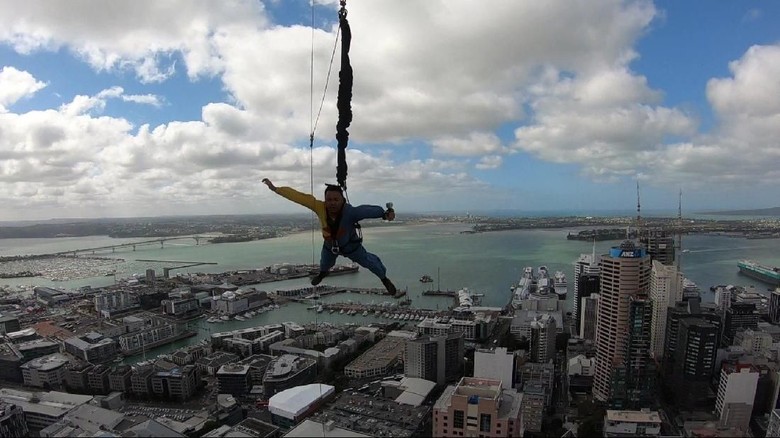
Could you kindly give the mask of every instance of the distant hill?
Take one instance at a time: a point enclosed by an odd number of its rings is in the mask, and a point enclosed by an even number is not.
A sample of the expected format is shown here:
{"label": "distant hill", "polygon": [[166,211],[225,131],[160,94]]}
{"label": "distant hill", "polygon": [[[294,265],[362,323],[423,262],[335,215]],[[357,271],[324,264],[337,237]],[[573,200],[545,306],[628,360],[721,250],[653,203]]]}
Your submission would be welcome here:
{"label": "distant hill", "polygon": [[719,211],[713,212],[704,212],[700,214],[715,215],[723,215],[746,216],[780,216],[780,207],[775,207],[771,208],[746,210]]}

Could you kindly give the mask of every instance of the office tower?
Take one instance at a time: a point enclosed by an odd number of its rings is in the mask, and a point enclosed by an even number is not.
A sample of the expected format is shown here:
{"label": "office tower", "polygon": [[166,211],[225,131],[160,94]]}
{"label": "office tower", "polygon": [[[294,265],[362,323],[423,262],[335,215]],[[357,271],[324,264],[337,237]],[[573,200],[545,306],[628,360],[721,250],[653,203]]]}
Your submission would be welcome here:
{"label": "office tower", "polygon": [[720,308],[722,313],[725,314],[725,311],[731,306],[732,298],[733,286],[718,286],[715,291],[715,296],[714,301],[716,305]]}
{"label": "office tower", "polygon": [[677,345],[671,380],[674,399],[680,409],[691,410],[698,408],[700,403],[706,403],[709,395],[709,385],[716,357],[718,342],[718,327],[701,318],[684,318],[679,323],[679,328]]}
{"label": "office tower", "polygon": [[650,337],[652,313],[652,303],[643,297],[629,296],[627,336],[625,342],[625,350],[622,359],[622,363],[617,363],[612,375],[609,402],[610,406],[615,409],[633,409],[637,410],[651,406],[654,402],[655,365],[650,356]]}
{"label": "office tower", "polygon": [[[717,331],[718,346],[720,343],[720,337],[722,329],[722,325],[721,316],[717,308],[711,303],[705,304],[701,304],[699,300],[693,300],[685,302],[679,301],[675,305],[668,308],[667,315],[667,320],[664,345],[663,366],[664,375],[671,376],[676,359],[676,354],[680,322],[686,319],[701,319],[715,326]],[[665,382],[671,384],[671,379]]]}
{"label": "office tower", "polygon": [[580,336],[584,339],[596,342],[596,332],[598,316],[598,309],[600,296],[597,292],[587,297],[582,298],[581,302],[582,318],[580,322],[579,329]]}
{"label": "office tower", "polygon": [[747,329],[757,330],[759,317],[756,311],[756,307],[754,303],[732,303],[730,307],[726,310],[724,322],[722,343],[726,346],[732,345],[737,331]]}
{"label": "office tower", "polygon": [[719,426],[727,428],[735,428],[744,432],[748,430],[759,377],[759,373],[752,364],[737,363],[724,363],[721,371],[716,402],[716,411],[720,419]]}
{"label": "office tower", "polygon": [[503,389],[511,389],[514,385],[515,361],[515,356],[514,352],[508,352],[506,348],[500,347],[493,349],[476,349],[474,359],[474,377],[501,380]]}
{"label": "office tower", "polygon": [[774,324],[780,323],[780,288],[776,288],[776,289],[772,291],[770,296],[769,311],[769,315],[770,321]]}
{"label": "office tower", "polygon": [[598,311],[596,368],[593,392],[596,399],[605,402],[611,398],[613,389],[612,380],[614,371],[624,365],[624,360],[629,347],[628,342],[629,329],[628,324],[631,302],[630,298],[645,298],[649,291],[651,263],[649,257],[643,247],[636,245],[633,241],[626,240],[619,247],[614,247],[601,258],[601,284]]}
{"label": "office tower", "polygon": [[675,245],[674,238],[665,231],[661,230],[649,230],[644,233],[640,239],[640,243],[645,247],[648,254],[652,260],[656,260],[664,265],[670,266],[674,265],[675,259]]}
{"label": "office tower", "polygon": [[477,434],[494,437],[522,437],[524,432],[521,410],[523,394],[513,389],[503,389],[500,380],[463,377],[457,384],[448,386],[433,406],[433,436],[477,436]]}
{"label": "office tower", "polygon": [[661,263],[657,260],[653,260],[652,265],[650,281],[650,299],[653,303],[653,307],[651,331],[651,347],[653,356],[656,360],[660,360],[663,356],[667,314],[667,308],[677,302],[682,300],[683,276],[678,270],[676,266],[668,266]]}
{"label": "office tower", "polygon": [[530,347],[530,360],[534,362],[543,363],[553,359],[555,355],[555,345],[557,330],[557,323],[554,317],[550,314],[545,313],[536,318],[530,325],[530,335],[529,339]]}
{"label": "office tower", "polygon": [[464,346],[463,336],[459,333],[451,333],[445,336],[424,336],[406,342],[406,356],[404,364],[404,376],[419,378],[435,382],[441,385],[448,381],[455,380],[460,374],[463,368]]}
{"label": "office tower", "polygon": [[594,293],[598,293],[599,289],[599,276],[600,278],[599,258],[595,253],[595,241],[593,254],[581,254],[578,260],[574,262],[574,294],[573,307],[572,311],[576,321],[576,327],[581,327],[582,311],[580,307],[583,298],[587,297]]}

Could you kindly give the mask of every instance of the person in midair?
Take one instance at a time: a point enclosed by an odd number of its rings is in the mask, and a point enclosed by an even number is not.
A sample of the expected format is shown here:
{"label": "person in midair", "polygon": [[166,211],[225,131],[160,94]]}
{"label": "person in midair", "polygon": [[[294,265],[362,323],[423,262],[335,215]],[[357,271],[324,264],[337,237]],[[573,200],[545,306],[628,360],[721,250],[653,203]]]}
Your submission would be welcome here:
{"label": "person in midair", "polygon": [[390,207],[386,209],[376,205],[365,205],[353,206],[345,201],[341,186],[327,184],[324,194],[324,201],[320,201],[311,195],[303,193],[289,187],[276,187],[269,179],[265,178],[261,181],[267,185],[270,190],[287,199],[310,209],[318,216],[324,241],[321,252],[320,265],[320,272],[311,279],[311,285],[318,285],[334,265],[339,255],[346,257],[375,274],[382,282],[389,294],[395,295],[397,289],[392,282],[386,275],[386,268],[379,257],[365,249],[355,227],[360,220],[371,218],[380,218],[391,221],[395,218],[394,210]]}

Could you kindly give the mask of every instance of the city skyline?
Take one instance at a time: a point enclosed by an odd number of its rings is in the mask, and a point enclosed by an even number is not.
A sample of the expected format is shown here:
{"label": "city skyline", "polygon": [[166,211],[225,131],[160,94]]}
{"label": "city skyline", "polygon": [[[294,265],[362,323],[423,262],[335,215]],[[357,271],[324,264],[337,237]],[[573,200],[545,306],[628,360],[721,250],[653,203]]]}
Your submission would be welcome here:
{"label": "city skyline", "polygon": [[[623,1],[574,2],[495,2],[476,8],[472,1],[419,2],[399,8],[393,1],[346,2],[353,34],[351,60],[355,71],[348,182],[353,203],[381,204],[392,200],[400,211],[575,211],[626,210],[636,203],[635,180],[641,182],[643,211],[676,209],[681,188],[686,211],[755,209],[779,206],[777,161],[780,107],[775,98],[780,90],[780,4],[753,1],[728,3]],[[0,221],[183,215],[294,213],[302,211],[269,192],[259,181],[263,177],[319,196],[325,182],[335,182],[335,134],[338,50],[324,99],[325,80],[336,37],[338,1],[333,0],[297,1],[236,1],[228,3],[192,2],[94,4],[86,2],[0,2],[4,30],[0,34],[0,199],[4,206]],[[308,138],[321,100],[324,104],[311,151]]]}

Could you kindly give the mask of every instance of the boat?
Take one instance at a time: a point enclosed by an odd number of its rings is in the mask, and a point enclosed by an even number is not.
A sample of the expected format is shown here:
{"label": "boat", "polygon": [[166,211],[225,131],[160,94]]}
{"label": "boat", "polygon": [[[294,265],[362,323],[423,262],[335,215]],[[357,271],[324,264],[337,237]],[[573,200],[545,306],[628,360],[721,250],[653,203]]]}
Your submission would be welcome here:
{"label": "boat", "polygon": [[317,313],[322,313],[324,309],[324,308],[321,304],[317,306],[315,310],[316,310]]}
{"label": "boat", "polygon": [[337,310],[335,309],[330,309],[329,312],[331,314],[332,314]]}
{"label": "boat", "polygon": [[249,313],[251,312],[248,312],[244,314],[241,316],[245,319],[248,319],[252,317],[253,316],[255,315],[251,314]]}
{"label": "boat", "polygon": [[222,315],[221,317],[220,315],[220,319],[223,321],[228,321],[230,320],[230,316],[226,315]]}
{"label": "boat", "polygon": [[368,310],[364,310],[362,314],[363,318],[364,317],[368,316]]}
{"label": "boat", "polygon": [[745,275],[773,286],[780,286],[780,268],[760,264],[760,263],[750,260],[740,260],[738,263],[739,272]]}
{"label": "boat", "polygon": [[207,319],[208,324],[209,323],[215,323],[220,322],[220,319],[216,317],[211,317]]}
{"label": "boat", "polygon": [[346,311],[342,308],[339,313],[342,314],[346,313],[344,312]]}
{"label": "boat", "polygon": [[567,296],[567,283],[565,274],[561,271],[556,271],[554,277],[553,285],[554,291],[558,297],[559,300],[565,300]]}
{"label": "boat", "polygon": [[244,321],[247,319],[241,316],[242,315],[238,315],[234,317],[235,320],[240,321]]}
{"label": "boat", "polygon": [[418,280],[423,283],[428,283],[433,282],[433,279],[428,275],[424,275]]}

